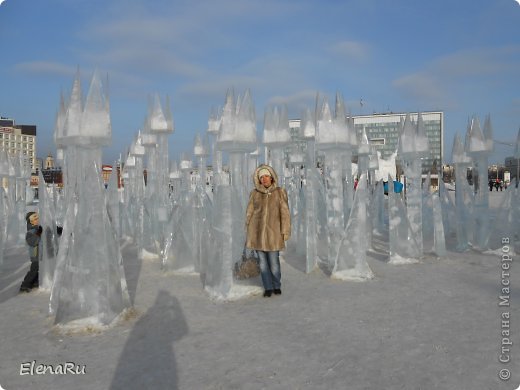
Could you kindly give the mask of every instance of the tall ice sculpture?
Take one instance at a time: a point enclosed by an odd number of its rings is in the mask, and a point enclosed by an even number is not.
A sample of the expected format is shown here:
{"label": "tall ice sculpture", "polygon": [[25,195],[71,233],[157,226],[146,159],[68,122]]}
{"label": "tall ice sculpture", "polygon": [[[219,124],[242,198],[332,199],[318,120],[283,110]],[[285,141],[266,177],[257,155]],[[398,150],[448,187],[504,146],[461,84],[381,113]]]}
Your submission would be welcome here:
{"label": "tall ice sculpture", "polygon": [[[122,259],[115,231],[109,219],[105,203],[104,190],[101,178],[101,147],[109,144],[111,140],[111,129],[108,98],[105,92],[97,70],[93,76],[85,104],[82,110],[80,88],[74,88],[70,101],[76,104],[69,104],[62,142],[66,148],[67,162],[67,207],[50,300],[50,312],[55,315],[55,324],[71,326],[99,326],[108,325],[130,304],[122,264]],[[79,74],[75,82],[79,83]]]}

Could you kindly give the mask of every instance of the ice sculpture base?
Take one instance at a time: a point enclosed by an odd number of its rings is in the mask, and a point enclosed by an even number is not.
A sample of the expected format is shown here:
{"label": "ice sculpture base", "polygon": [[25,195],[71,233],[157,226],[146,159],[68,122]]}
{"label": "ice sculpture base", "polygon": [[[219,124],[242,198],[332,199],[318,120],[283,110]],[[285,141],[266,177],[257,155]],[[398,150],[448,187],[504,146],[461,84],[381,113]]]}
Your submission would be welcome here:
{"label": "ice sculpture base", "polygon": [[374,278],[374,273],[370,270],[361,271],[355,268],[349,269],[338,271],[332,273],[331,278],[344,281],[352,281],[363,282]]}
{"label": "ice sculpture base", "polygon": [[412,264],[419,263],[419,260],[414,258],[404,258],[397,254],[394,254],[390,256],[388,263],[389,264],[397,265],[408,264]]}
{"label": "ice sculpture base", "polygon": [[211,288],[206,285],[205,290],[209,295],[211,299],[218,302],[226,302],[237,301],[241,299],[259,295],[263,294],[263,288],[259,286],[243,285],[233,284],[232,286],[225,295],[220,293],[218,293]]}

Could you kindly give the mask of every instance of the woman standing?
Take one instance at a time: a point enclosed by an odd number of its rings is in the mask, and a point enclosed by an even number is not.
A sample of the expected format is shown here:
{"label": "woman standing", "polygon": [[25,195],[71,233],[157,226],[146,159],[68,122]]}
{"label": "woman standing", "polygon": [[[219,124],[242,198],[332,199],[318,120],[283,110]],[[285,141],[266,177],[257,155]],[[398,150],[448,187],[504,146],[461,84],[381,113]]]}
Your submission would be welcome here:
{"label": "woman standing", "polygon": [[287,194],[285,189],[278,187],[278,177],[273,168],[267,165],[261,165],[255,171],[253,178],[255,189],[251,192],[246,213],[246,226],[247,234],[246,247],[257,251],[259,259],[262,280],[265,292],[263,297],[270,297],[273,292],[276,296],[281,294],[281,274],[279,256],[279,251],[285,249],[285,242],[290,238],[291,226]]}

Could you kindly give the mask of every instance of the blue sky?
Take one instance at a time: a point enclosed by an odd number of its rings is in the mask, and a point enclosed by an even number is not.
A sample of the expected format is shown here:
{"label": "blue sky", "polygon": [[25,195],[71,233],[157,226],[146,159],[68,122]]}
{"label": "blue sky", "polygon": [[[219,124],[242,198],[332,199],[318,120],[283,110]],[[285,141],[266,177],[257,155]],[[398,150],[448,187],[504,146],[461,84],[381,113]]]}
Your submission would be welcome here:
{"label": "blue sky", "polygon": [[[176,130],[170,137],[170,156],[176,158],[184,151],[192,151],[195,134],[205,132],[211,107],[223,104],[226,90],[232,86],[238,94],[250,87],[256,107],[258,127],[261,131],[265,106],[286,103],[291,118],[298,118],[304,106],[312,107],[317,90],[333,99],[337,90],[342,93],[352,114],[390,111],[399,112],[440,110],[445,112],[445,160],[450,161],[454,133],[464,134],[469,116],[477,115],[483,121],[486,114],[491,114],[496,140],[514,142],[520,125],[520,7],[516,0],[342,0],[182,0],[5,0],[0,6],[0,115],[15,119],[18,124],[36,124],[38,128],[38,157],[44,157],[50,152],[54,154],[53,129],[61,91],[69,95],[76,67],[80,67],[85,94],[95,67],[109,76],[113,143],[104,150],[104,161],[109,163],[126,151],[146,115],[148,96],[155,93],[170,96]],[[511,147],[497,145],[491,161],[501,161],[513,152]]]}

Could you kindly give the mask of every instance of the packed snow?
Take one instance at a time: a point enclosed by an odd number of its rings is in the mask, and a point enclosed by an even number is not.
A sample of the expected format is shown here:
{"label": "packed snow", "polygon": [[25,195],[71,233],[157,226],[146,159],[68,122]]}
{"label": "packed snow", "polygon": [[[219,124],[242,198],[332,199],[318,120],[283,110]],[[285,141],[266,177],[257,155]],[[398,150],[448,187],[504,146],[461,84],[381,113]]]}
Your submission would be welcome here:
{"label": "packed snow", "polygon": [[[375,278],[363,283],[332,280],[324,267],[309,274],[305,274],[305,259],[289,249],[282,262],[282,296],[264,298],[259,294],[233,302],[214,302],[203,289],[198,276],[164,274],[159,259],[138,259],[136,244],[122,241],[122,253],[132,308],[124,312],[116,323],[108,327],[85,326],[64,328],[53,326],[54,318],[48,315],[49,291],[37,290],[28,294],[18,294],[18,288],[29,264],[25,247],[7,247],[0,283],[1,346],[0,384],[5,390],[23,389],[359,389],[516,389],[520,381],[520,318],[518,310],[520,274],[513,260],[508,277],[502,279],[502,251],[483,254],[472,250],[462,253],[453,252],[454,240],[448,239],[448,253],[445,258],[425,257],[418,264],[392,265],[388,263],[388,241],[386,235],[374,234],[374,248],[367,251],[367,259]],[[510,363],[500,363],[504,329],[510,332]],[[508,190],[490,193],[491,215],[495,215]],[[509,307],[499,306],[503,280],[508,280],[511,286]],[[510,369],[511,379],[503,381],[497,376],[502,369]],[[502,327],[503,312],[510,313],[510,328]],[[60,367],[70,369],[59,375]]]}

